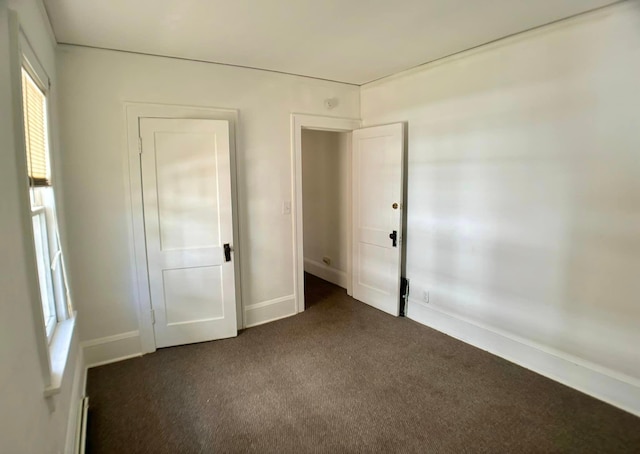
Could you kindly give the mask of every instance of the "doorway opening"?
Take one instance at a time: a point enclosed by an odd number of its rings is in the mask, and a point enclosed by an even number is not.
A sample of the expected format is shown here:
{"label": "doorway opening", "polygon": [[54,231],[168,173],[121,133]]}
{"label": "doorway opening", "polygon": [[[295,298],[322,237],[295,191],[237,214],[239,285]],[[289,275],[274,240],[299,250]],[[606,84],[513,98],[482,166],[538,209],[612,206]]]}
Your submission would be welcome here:
{"label": "doorway opening", "polygon": [[[293,114],[291,118],[293,170],[294,178],[293,197],[294,245],[294,290],[298,313],[305,311],[305,257],[307,257],[307,268],[316,273],[325,272],[324,276],[337,281],[346,286],[348,295],[351,295],[351,232],[351,132],[361,127],[361,120],[298,114]],[[308,164],[324,158],[328,161],[321,165],[331,169],[342,168],[342,189],[331,188],[332,193],[341,195],[341,203],[345,203],[338,227],[333,229],[343,233],[339,253],[322,251],[319,247],[321,240],[315,237],[314,229],[308,233],[312,238],[307,243],[307,249],[311,255],[305,256],[305,237],[304,226],[306,222],[308,229],[312,222],[305,219],[303,185],[303,134],[305,138],[306,154],[315,150],[320,152],[306,160]],[[339,163],[330,165],[331,160],[321,152],[329,147],[333,142],[341,153]],[[307,203],[312,219],[317,218],[321,210],[314,206],[311,201]],[[322,183],[312,177],[307,177],[311,186],[307,185],[307,195],[314,184],[327,186],[328,182]],[[315,172],[315,168],[307,166],[307,174]],[[325,199],[323,204],[331,200],[336,200],[335,196]],[[333,175],[328,178],[336,181],[337,176]],[[324,256],[328,258],[329,264],[323,261]],[[343,187],[346,180],[346,191]]]}
{"label": "doorway opening", "polygon": [[[400,315],[403,230],[405,128],[404,123],[398,123],[360,128],[360,120],[354,120],[293,114],[292,119],[292,141],[294,185],[294,285],[298,312],[305,311],[305,270],[346,287],[348,296],[395,316]],[[307,164],[303,173],[303,139]],[[326,135],[327,132],[348,133],[344,135]],[[337,161],[330,161],[333,154],[337,155]],[[339,158],[345,154],[348,158],[342,162]],[[346,180],[340,180],[340,174],[346,174]],[[347,191],[340,191],[339,187],[346,187]],[[312,181],[304,183],[305,178]]]}
{"label": "doorway opening", "polygon": [[350,265],[351,169],[350,165],[351,149],[351,132],[302,129],[302,175],[303,253],[305,281],[305,310],[316,299],[309,292],[315,293],[324,287],[320,279],[348,290],[351,273]]}

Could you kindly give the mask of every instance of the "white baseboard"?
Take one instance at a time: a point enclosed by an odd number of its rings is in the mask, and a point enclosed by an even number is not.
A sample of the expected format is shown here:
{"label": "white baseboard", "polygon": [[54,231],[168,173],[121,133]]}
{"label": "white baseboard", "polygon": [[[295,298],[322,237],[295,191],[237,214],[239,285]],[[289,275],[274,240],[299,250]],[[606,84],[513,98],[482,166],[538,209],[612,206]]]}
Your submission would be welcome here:
{"label": "white baseboard", "polygon": [[138,330],[111,336],[105,337],[83,342],[81,344],[85,362],[87,368],[94,367],[143,355],[142,351],[139,331]]}
{"label": "white baseboard", "polygon": [[296,303],[295,294],[282,297],[258,303],[245,307],[244,312],[244,316],[245,328],[259,325],[294,315],[297,313],[296,308]]}
{"label": "white baseboard", "polygon": [[407,310],[407,317],[417,322],[432,328],[540,374],[640,417],[640,381],[604,368],[581,359],[558,351],[554,351],[521,339],[479,325],[447,313],[410,298]]}
{"label": "white baseboard", "polygon": [[347,273],[338,269],[330,267],[323,263],[312,260],[313,259],[304,258],[304,271],[341,287],[347,289]]}

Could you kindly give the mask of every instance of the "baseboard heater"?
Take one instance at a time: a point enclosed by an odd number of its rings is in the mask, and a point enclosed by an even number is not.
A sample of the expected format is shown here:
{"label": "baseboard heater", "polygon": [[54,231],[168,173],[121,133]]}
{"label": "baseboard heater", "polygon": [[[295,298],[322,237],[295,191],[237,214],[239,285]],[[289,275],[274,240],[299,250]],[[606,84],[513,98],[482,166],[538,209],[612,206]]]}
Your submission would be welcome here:
{"label": "baseboard heater", "polygon": [[75,454],[85,454],[86,440],[87,422],[89,403],[89,399],[86,395],[80,402],[80,419],[77,425],[76,438],[76,445]]}

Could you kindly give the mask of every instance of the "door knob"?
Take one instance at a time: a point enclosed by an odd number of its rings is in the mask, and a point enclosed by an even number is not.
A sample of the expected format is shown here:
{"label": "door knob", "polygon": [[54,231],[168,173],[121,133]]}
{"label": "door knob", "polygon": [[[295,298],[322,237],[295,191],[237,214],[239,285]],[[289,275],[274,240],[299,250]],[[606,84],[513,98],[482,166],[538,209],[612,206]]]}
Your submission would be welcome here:
{"label": "door knob", "polygon": [[397,232],[395,229],[393,232],[389,234],[389,237],[392,241],[392,245],[393,247],[397,247]]}
{"label": "door knob", "polygon": [[231,260],[231,248],[229,243],[225,243],[223,246],[224,248],[225,262],[230,262]]}

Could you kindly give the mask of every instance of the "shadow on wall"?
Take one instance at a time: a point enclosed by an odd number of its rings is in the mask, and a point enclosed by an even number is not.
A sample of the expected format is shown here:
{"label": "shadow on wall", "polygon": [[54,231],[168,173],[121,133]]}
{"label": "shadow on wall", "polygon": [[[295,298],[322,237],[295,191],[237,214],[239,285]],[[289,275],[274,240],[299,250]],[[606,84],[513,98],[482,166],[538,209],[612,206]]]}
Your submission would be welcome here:
{"label": "shadow on wall", "polygon": [[545,347],[573,355],[631,377],[640,378],[640,352],[628,347],[639,343],[640,306],[635,303],[640,287],[640,235],[640,162],[636,156],[640,145],[636,108],[640,103],[637,75],[640,71],[640,7],[629,4],[523,35],[362,89],[363,117],[367,125],[409,120],[407,225],[407,274],[411,281],[411,299],[422,302],[427,291],[431,307]]}

